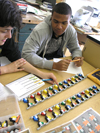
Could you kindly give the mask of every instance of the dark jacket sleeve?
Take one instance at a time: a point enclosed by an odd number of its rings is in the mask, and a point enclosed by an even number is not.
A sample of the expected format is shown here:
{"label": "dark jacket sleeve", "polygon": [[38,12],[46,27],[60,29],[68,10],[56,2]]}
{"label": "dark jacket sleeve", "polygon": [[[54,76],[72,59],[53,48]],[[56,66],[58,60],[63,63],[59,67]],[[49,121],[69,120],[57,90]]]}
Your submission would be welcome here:
{"label": "dark jacket sleeve", "polygon": [[14,42],[13,38],[9,39],[7,39],[7,40],[3,46],[2,50],[2,54],[1,52],[2,56],[6,56],[11,62],[15,61],[21,58],[21,54],[18,48],[18,44]]}

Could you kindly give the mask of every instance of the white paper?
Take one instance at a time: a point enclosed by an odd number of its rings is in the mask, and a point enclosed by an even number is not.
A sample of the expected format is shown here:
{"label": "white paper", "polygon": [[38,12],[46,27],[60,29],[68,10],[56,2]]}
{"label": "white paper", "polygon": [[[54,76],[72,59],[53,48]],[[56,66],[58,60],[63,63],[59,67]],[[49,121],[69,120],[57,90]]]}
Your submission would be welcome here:
{"label": "white paper", "polygon": [[37,15],[43,15],[41,11],[41,10],[38,9],[30,5],[28,5],[27,8],[27,12],[29,12],[33,13]]}
{"label": "white paper", "polygon": [[11,63],[8,59],[8,58],[5,57],[5,56],[1,56],[3,57],[0,57],[0,60],[1,66],[4,66]]}
{"label": "white paper", "polygon": [[[65,72],[73,74],[77,74],[81,73],[83,76],[83,72],[81,67],[76,67],[74,63],[75,62],[71,62],[69,65],[68,69],[66,70],[68,71],[63,71],[61,72]],[[55,62],[58,62],[63,59],[55,58],[52,60]]]}
{"label": "white paper", "polygon": [[8,88],[4,86],[0,83],[0,100],[1,100],[5,97],[13,93],[8,89]]}
{"label": "white paper", "polygon": [[29,74],[25,76],[10,83],[5,86],[10,89],[14,94],[15,92],[15,94],[18,98],[20,100],[23,98],[27,97],[27,96],[39,88],[45,84],[43,81],[34,75],[33,74]]}
{"label": "white paper", "polygon": [[[0,97],[2,95],[3,98],[4,96],[4,95],[13,93],[18,97],[18,101],[19,100],[25,97],[26,97],[39,88],[45,84],[44,82],[34,75],[32,74],[28,74],[28,75],[14,81],[4,86],[6,87],[3,87],[3,89],[1,89],[0,93]],[[1,66],[4,66],[11,63],[6,57],[0,57]],[[33,75],[35,80],[34,81],[29,79],[29,78],[33,77]],[[5,90],[5,91],[6,92],[2,91]],[[38,83],[35,83],[36,82]],[[1,88],[1,85],[0,87]],[[5,89],[4,88],[7,88]]]}

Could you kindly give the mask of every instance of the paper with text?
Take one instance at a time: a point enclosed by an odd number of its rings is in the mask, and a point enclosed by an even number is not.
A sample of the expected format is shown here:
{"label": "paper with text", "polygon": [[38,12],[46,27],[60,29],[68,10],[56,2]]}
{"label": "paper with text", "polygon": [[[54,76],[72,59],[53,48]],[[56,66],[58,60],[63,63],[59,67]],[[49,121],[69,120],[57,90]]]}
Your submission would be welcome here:
{"label": "paper with text", "polygon": [[41,79],[36,76],[32,74],[29,74],[25,76],[10,83],[5,86],[10,89],[18,98],[20,100],[23,98],[27,97],[27,96],[33,92],[41,87],[45,84]]}

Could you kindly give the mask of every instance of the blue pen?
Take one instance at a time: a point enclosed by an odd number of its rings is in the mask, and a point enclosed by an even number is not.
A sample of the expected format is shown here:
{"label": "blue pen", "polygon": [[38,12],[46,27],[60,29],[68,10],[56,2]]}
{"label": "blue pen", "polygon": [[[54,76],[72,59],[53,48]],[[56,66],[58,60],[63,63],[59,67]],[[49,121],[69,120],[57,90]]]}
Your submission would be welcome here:
{"label": "blue pen", "polygon": [[52,79],[42,79],[42,81],[50,81],[54,79]]}

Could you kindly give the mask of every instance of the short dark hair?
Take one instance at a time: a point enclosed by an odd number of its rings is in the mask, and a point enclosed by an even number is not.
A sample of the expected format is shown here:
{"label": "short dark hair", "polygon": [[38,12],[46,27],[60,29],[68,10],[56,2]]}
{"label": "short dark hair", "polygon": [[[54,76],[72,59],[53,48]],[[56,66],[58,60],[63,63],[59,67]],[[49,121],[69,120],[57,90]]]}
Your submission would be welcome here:
{"label": "short dark hair", "polygon": [[72,15],[72,10],[70,6],[66,3],[65,2],[61,2],[57,4],[56,4],[53,9],[52,12],[52,16],[54,12],[65,15],[69,15],[68,14]]}
{"label": "short dark hair", "polygon": [[22,20],[21,13],[16,3],[11,0],[0,0],[0,27],[8,26],[20,28],[22,23]]}

